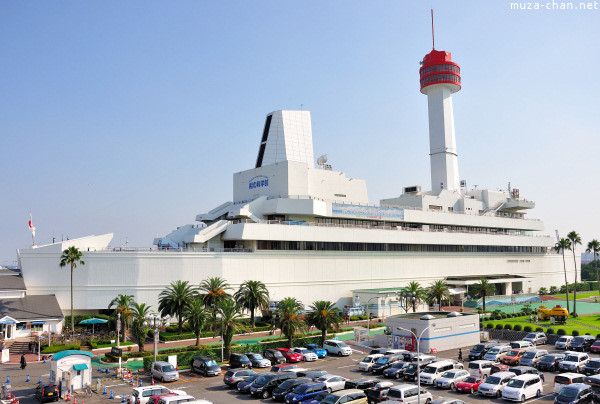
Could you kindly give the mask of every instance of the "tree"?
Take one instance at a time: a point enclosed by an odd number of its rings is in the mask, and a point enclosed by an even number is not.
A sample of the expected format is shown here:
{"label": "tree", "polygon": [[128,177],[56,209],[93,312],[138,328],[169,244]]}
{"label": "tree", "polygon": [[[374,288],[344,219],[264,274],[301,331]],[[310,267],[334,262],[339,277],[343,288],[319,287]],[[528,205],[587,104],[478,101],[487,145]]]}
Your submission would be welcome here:
{"label": "tree", "polygon": [[550,295],[553,295],[558,293],[558,287],[554,286],[551,286],[549,292]]}
{"label": "tree", "polygon": [[132,295],[124,295],[120,294],[116,297],[109,303],[108,307],[109,311],[114,305],[115,318],[117,318],[117,313],[121,313],[120,319],[121,323],[122,337],[122,342],[125,342],[125,338],[127,326],[129,324],[129,320],[131,312],[131,308],[135,302]]}
{"label": "tree", "polygon": [[310,311],[306,316],[306,322],[309,327],[315,327],[321,331],[322,340],[321,344],[326,338],[327,329],[335,327],[337,330],[342,319],[336,312],[337,311],[333,303],[329,301],[314,301],[310,307]]}
{"label": "tree", "polygon": [[217,277],[212,277],[202,281],[199,286],[199,292],[205,306],[211,308],[213,319],[215,319],[219,304],[225,300],[229,299],[232,297],[225,291],[232,288],[223,278]]}
{"label": "tree", "polygon": [[273,328],[279,328],[283,334],[288,338],[288,347],[292,349],[292,341],[295,334],[304,328],[304,323],[300,318],[300,313],[303,309],[303,305],[297,300],[291,297],[287,297],[280,301],[276,308],[274,313]]}
{"label": "tree", "polygon": [[77,264],[85,265],[85,261],[83,259],[83,254],[76,246],[72,246],[64,250],[60,258],[60,268],[70,264],[70,282],[71,304],[71,333],[75,332],[74,331],[74,321],[73,308],[74,304],[73,291],[73,270],[77,268]]}
{"label": "tree", "polygon": [[596,279],[598,283],[598,289],[600,294],[600,279],[598,271],[598,252],[600,249],[600,242],[596,239],[594,239],[589,242],[588,243],[587,247],[586,252],[589,253],[593,252],[593,258],[595,266],[596,278]]}
{"label": "tree", "polygon": [[426,296],[427,292],[419,283],[415,281],[411,281],[405,289],[406,292],[410,293],[411,297],[411,301],[413,312],[416,312],[417,305],[421,303]]}
{"label": "tree", "polygon": [[196,346],[200,346],[200,337],[202,330],[208,319],[208,313],[200,298],[194,298],[186,308],[183,315],[189,325],[196,336]]}
{"label": "tree", "polygon": [[241,284],[239,290],[235,293],[234,297],[239,306],[247,309],[250,311],[251,319],[251,327],[255,328],[255,309],[264,309],[268,308],[269,302],[269,293],[264,282],[248,280]]}
{"label": "tree", "polygon": [[562,254],[563,261],[563,265],[565,277],[565,282],[566,304],[566,308],[570,313],[569,306],[569,287],[566,268],[565,255],[564,256],[565,250],[570,249],[570,239],[561,238],[556,244],[554,248],[555,251]]}
{"label": "tree", "polygon": [[146,338],[150,329],[149,325],[146,318],[150,313],[150,306],[145,303],[140,304],[133,302],[131,310],[131,316],[132,320],[131,331],[132,335],[137,342],[139,348],[139,352],[143,352]]}
{"label": "tree", "polygon": [[548,294],[548,289],[545,287],[540,287],[538,294],[541,295],[548,295],[549,293]]}
{"label": "tree", "polygon": [[182,335],[183,319],[183,313],[190,302],[194,299],[195,291],[188,281],[181,281],[177,281],[171,282],[170,286],[161,292],[159,296],[159,311],[162,317],[167,315],[176,316],[178,320],[178,334]]}
{"label": "tree", "polygon": [[496,290],[495,286],[489,282],[486,278],[480,278],[479,283],[475,284],[471,286],[471,291],[477,296],[482,297],[482,307],[484,313],[486,310],[486,297],[495,294]]}
{"label": "tree", "polygon": [[447,283],[442,280],[438,280],[433,283],[428,287],[427,292],[427,297],[430,302],[438,300],[437,301],[441,309],[441,304],[442,300],[449,300],[450,298],[449,287]]}
{"label": "tree", "polygon": [[230,355],[230,348],[233,337],[237,331],[243,329],[241,309],[233,299],[225,299],[220,302],[217,308],[218,312],[220,318],[214,318],[213,320],[215,329],[216,327],[222,336],[224,351],[225,351],[224,356],[228,358]]}
{"label": "tree", "polygon": [[[581,239],[579,235],[576,231],[572,231],[566,236],[570,240],[571,248],[573,253],[575,281],[575,285],[577,285],[577,276],[576,257],[575,250],[577,244],[581,244]],[[577,318],[576,307],[576,301],[577,287],[575,287],[573,291],[574,298],[573,305],[573,311],[572,316]]]}

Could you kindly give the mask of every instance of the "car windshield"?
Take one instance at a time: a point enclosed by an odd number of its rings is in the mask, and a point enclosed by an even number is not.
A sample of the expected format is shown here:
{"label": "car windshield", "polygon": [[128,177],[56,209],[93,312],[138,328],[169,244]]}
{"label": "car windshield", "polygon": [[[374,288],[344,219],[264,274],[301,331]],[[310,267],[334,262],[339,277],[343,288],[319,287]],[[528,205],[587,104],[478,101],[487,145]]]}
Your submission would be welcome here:
{"label": "car windshield", "polygon": [[578,389],[566,387],[565,387],[560,390],[559,396],[562,397],[570,399],[576,398],[578,393]]}
{"label": "car windshield", "polygon": [[391,398],[398,398],[402,399],[402,393],[400,390],[394,389],[390,389],[387,394],[388,399]]}
{"label": "car windshield", "polygon": [[254,360],[260,360],[265,359],[261,356],[263,355],[257,354],[253,354],[252,356]]}
{"label": "car windshield", "polygon": [[[211,361],[207,361],[206,364],[209,367],[218,366],[218,364],[213,360],[209,360]],[[240,360],[244,360],[243,358]],[[245,360],[247,361],[247,357]]]}
{"label": "car windshield", "polygon": [[288,379],[279,385],[277,389],[280,390],[285,390],[297,383],[297,380],[293,379]]}
{"label": "car windshield", "polygon": [[566,337],[562,337],[560,338],[559,338],[557,342],[567,342],[568,340],[568,338]]}
{"label": "car windshield", "polygon": [[348,347],[348,345],[343,342],[338,342],[338,346],[341,348]]}
{"label": "car windshield", "polygon": [[274,351],[274,356],[276,357],[283,358],[283,356],[281,352],[279,351]]}
{"label": "car windshield", "polygon": [[489,377],[485,379],[485,383],[491,385],[496,385],[500,384],[501,380],[501,378],[494,376],[489,376]]}
{"label": "car windshield", "polygon": [[337,401],[339,397],[337,397],[333,395],[328,395],[322,400],[320,404],[336,404]]}
{"label": "car windshield", "polygon": [[387,357],[382,357],[378,359],[376,363],[379,364],[386,364],[389,360],[391,358]]}
{"label": "car windshield", "polygon": [[488,352],[488,354],[498,354],[500,350],[500,348],[491,348]]}
{"label": "car windshield", "polygon": [[[249,358],[245,355],[242,356],[238,358],[240,359],[238,360],[248,362],[249,360]],[[216,366],[216,362],[212,361],[212,364],[213,362]],[[207,364],[207,365],[212,366],[214,366],[208,363]]]}
{"label": "car windshield", "polygon": [[518,350],[512,350],[508,352],[507,356],[517,356],[519,352]]}
{"label": "car windshield", "polygon": [[565,357],[565,361],[570,362],[578,362],[579,360],[578,356],[574,355],[566,355]]}
{"label": "car windshield", "polygon": [[531,359],[535,357],[536,353],[535,351],[529,351],[525,353],[524,353],[522,357],[523,358],[527,359]]}
{"label": "car windshield", "polygon": [[536,338],[536,334],[534,333],[531,333],[527,334],[525,338],[529,338],[534,339]]}
{"label": "car windshield", "polygon": [[272,376],[268,375],[264,375],[262,376],[256,380],[255,385],[260,386],[265,385],[270,379],[271,381]]}
{"label": "car windshield", "polygon": [[468,383],[475,383],[479,380],[477,378],[473,377],[467,377],[464,381]]}
{"label": "car windshield", "polygon": [[593,343],[592,346],[598,347],[599,345],[600,347],[600,341],[597,341]]}
{"label": "car windshield", "polygon": [[172,365],[166,365],[162,367],[162,371],[165,372],[171,372],[175,371],[175,367]]}
{"label": "car windshield", "polygon": [[507,387],[519,388],[523,387],[525,381],[516,379],[512,379],[508,382]]}
{"label": "car windshield", "polygon": [[406,362],[398,362],[394,364],[393,363],[392,368],[394,368],[399,369],[404,367],[408,365],[407,364]]}
{"label": "car windshield", "polygon": [[475,345],[472,349],[472,351],[479,352],[484,350],[485,349],[485,345],[481,344],[477,344],[479,345]]}
{"label": "car windshield", "polygon": [[[407,366],[406,371],[410,371],[418,369],[417,368],[417,364],[412,364],[412,363]],[[432,372],[428,372],[426,373],[430,373]],[[425,372],[425,370],[422,371]]]}
{"label": "car windshield", "polygon": [[302,384],[297,386],[293,389],[293,393],[298,394],[302,394],[306,391],[309,386],[310,385],[306,385]]}
{"label": "car windshield", "polygon": [[587,363],[587,367],[594,369],[596,369],[600,368],[600,361],[590,361]]}
{"label": "car windshield", "polygon": [[454,378],[455,376],[455,372],[446,372],[444,373],[443,373],[441,377],[444,378]]}
{"label": "car windshield", "polygon": [[248,382],[253,382],[259,377],[261,376],[258,374],[254,374],[256,375],[252,375],[244,379],[246,380],[243,381]]}
{"label": "car windshield", "polygon": [[553,355],[547,355],[542,358],[541,362],[545,362],[550,363],[554,361],[556,357]]}
{"label": "car windshield", "polygon": [[[434,367],[426,367],[423,371],[422,373],[431,374],[436,372],[436,368]],[[416,369],[416,364],[415,367]]]}
{"label": "car windshield", "polygon": [[479,369],[479,364],[477,363],[469,363],[469,369]]}

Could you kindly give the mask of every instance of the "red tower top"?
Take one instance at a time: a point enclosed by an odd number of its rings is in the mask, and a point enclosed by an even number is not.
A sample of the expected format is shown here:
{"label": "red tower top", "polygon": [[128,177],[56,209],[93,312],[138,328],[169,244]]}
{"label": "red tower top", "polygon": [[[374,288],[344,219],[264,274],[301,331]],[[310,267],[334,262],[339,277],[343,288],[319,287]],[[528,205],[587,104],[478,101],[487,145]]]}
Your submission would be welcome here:
{"label": "red tower top", "polygon": [[451,52],[439,51],[434,49],[430,53],[426,55],[421,63],[422,66],[419,71],[420,75],[420,89],[423,94],[427,93],[426,88],[435,84],[443,84],[449,87],[453,93],[459,91],[461,87],[460,66],[451,61]]}

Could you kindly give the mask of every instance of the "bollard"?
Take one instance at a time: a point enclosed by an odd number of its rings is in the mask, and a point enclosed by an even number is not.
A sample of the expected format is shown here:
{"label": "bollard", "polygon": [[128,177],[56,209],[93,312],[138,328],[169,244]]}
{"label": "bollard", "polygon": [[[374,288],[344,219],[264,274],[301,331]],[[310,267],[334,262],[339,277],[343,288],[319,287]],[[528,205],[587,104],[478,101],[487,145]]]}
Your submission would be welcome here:
{"label": "bollard", "polygon": [[26,382],[30,382],[30,378],[29,375],[27,375]]}
{"label": "bollard", "polygon": [[98,368],[98,372],[101,372],[101,367],[99,363]]}
{"label": "bollard", "polygon": [[151,385],[155,385],[154,380],[153,376],[152,378],[151,376]]}
{"label": "bollard", "polygon": [[111,392],[109,399],[114,399],[114,393],[112,389]]}
{"label": "bollard", "polygon": [[10,377],[8,374],[7,377],[6,383],[9,384],[10,384]]}
{"label": "bollard", "polygon": [[104,386],[104,389],[102,394],[105,395],[107,394],[106,386]]}
{"label": "bollard", "polygon": [[125,398],[125,394],[123,394],[122,397],[121,403],[125,403],[126,402]]}
{"label": "bollard", "polygon": [[46,364],[46,358],[44,355],[43,360],[43,364]]}
{"label": "bollard", "polygon": [[41,384],[42,382],[42,376],[40,376],[38,383]]}
{"label": "bollard", "polygon": [[139,387],[143,387],[143,384],[141,379],[139,379]]}
{"label": "bollard", "polygon": [[109,374],[110,374],[110,369],[108,366],[106,369],[106,373]]}
{"label": "bollard", "polygon": [[115,378],[117,376],[117,372],[116,367],[114,370],[113,368],[114,374]]}

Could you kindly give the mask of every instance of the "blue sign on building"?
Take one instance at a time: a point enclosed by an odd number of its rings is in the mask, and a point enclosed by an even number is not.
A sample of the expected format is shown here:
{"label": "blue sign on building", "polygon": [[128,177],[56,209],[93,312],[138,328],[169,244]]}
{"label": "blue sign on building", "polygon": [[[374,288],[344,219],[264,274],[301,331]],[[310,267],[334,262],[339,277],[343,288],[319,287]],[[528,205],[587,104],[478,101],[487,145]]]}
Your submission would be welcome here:
{"label": "blue sign on building", "polygon": [[257,188],[266,187],[270,184],[269,183],[268,177],[264,176],[265,175],[261,175],[253,178],[249,181],[249,189],[253,189]]}

